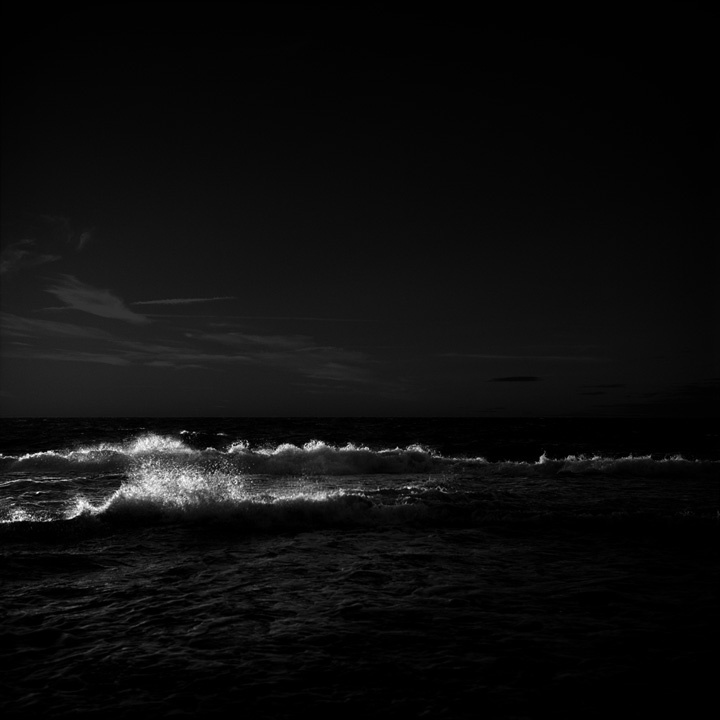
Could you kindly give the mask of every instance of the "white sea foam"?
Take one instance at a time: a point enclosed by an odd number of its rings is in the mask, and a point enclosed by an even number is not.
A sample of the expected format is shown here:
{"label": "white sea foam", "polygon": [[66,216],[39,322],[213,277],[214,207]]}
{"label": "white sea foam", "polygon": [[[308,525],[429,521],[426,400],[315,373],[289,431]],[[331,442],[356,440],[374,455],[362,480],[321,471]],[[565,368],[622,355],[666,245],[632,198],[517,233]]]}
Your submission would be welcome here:
{"label": "white sea foam", "polygon": [[153,434],[145,434],[122,443],[103,443],[71,449],[0,456],[0,467],[9,470],[83,471],[91,468],[126,470],[148,459],[171,460],[188,467],[197,466],[206,470],[224,468],[227,472],[284,476],[332,476],[394,474],[427,474],[470,471],[477,475],[490,477],[520,474],[527,476],[563,476],[597,475],[620,476],[719,475],[720,461],[686,459],[679,455],[657,459],[648,455],[615,457],[575,455],[553,458],[544,453],[534,462],[511,460],[491,462],[482,457],[461,457],[443,456],[430,448],[417,444],[400,447],[374,449],[362,444],[333,445],[316,439],[301,445],[285,442],[254,447],[246,440],[236,440],[223,449],[209,447],[202,449],[194,448],[176,437]]}
{"label": "white sea foam", "polygon": [[353,525],[379,522],[394,514],[398,521],[414,511],[400,505],[371,500],[366,494],[343,489],[323,488],[309,481],[283,485],[249,484],[244,477],[218,470],[207,472],[196,466],[181,465],[166,459],[148,458],[134,467],[128,480],[104,502],[93,503],[82,497],[76,499],[65,515],[66,519],[96,517],[114,520],[142,521],[147,520],[232,522],[237,529],[256,531],[347,524]]}
{"label": "white sea foam", "polygon": [[176,438],[151,433],[138,436],[124,443],[102,443],[65,450],[52,450],[16,455],[0,455],[0,467],[12,469],[17,468],[53,468],[66,469],[72,465],[85,466],[101,466],[124,465],[136,458],[144,456],[195,455],[197,452]]}

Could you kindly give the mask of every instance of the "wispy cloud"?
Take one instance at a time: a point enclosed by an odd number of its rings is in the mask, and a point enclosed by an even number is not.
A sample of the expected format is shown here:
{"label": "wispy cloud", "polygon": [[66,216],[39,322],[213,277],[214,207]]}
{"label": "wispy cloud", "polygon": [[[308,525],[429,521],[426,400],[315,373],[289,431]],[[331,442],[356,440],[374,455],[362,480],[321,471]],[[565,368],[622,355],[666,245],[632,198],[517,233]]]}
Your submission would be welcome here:
{"label": "wispy cloud", "polygon": [[68,308],[102,317],[115,319],[135,324],[146,324],[152,321],[145,316],[134,312],[127,307],[120,298],[112,294],[109,290],[96,288],[81,282],[72,275],[64,275],[59,282],[47,288],[47,292],[54,295],[64,302]]}
{"label": "wispy cloud", "polygon": [[177,340],[169,339],[163,343],[155,343],[133,338],[123,338],[101,329],[50,320],[21,317],[3,312],[0,316],[0,330],[8,342],[3,349],[4,356],[15,358],[85,362],[122,366],[138,366],[188,368],[210,367],[224,364],[253,363],[258,361],[235,352],[220,353],[212,352],[183,339]]}
{"label": "wispy cloud", "polygon": [[233,320],[264,321],[281,321],[304,322],[333,323],[372,323],[376,321],[366,318],[361,318],[308,316],[279,316],[275,315],[267,316],[255,316],[257,315],[247,316],[232,316]]}
{"label": "wispy cloud", "polygon": [[[234,332],[224,334],[187,332],[180,335],[172,328],[158,328],[161,340],[148,342],[146,338],[124,337],[105,330],[68,322],[25,317],[4,313],[0,315],[0,327],[4,336],[13,341],[13,347],[5,346],[6,357],[101,363],[106,364],[174,368],[194,368],[217,369],[241,365],[262,366],[282,373],[322,383],[328,388],[342,386],[367,386],[378,382],[371,370],[374,361],[362,352],[318,344],[314,338],[305,335],[253,334]],[[99,291],[82,286],[83,290],[95,301]],[[116,313],[118,308],[111,305],[111,312]],[[125,314],[119,311],[120,318],[125,320]],[[89,302],[83,294],[82,303]]]}
{"label": "wispy cloud", "polygon": [[112,353],[89,352],[78,350],[61,350],[31,351],[19,349],[11,349],[5,352],[6,357],[20,358],[24,358],[36,360],[48,360],[68,362],[82,362],[111,365],[116,366],[127,366],[133,364],[125,358]]}
{"label": "wispy cloud", "polygon": [[339,362],[328,358],[316,358],[319,362],[310,364],[300,368],[300,372],[306,377],[317,380],[357,384],[363,384],[374,383],[374,379],[366,367]]}
{"label": "wispy cloud", "polygon": [[0,313],[0,328],[6,337],[19,337],[32,338],[45,337],[89,339],[105,341],[113,341],[114,337],[109,333],[100,329],[76,324],[57,321],[22,317],[9,313]]}
{"label": "wispy cloud", "polygon": [[42,234],[51,236],[53,239],[63,241],[66,243],[74,246],[76,250],[81,251],[94,237],[97,228],[92,227],[79,230],[73,227],[73,224],[70,219],[64,216],[47,214],[36,215]]}
{"label": "wispy cloud", "polygon": [[200,336],[203,340],[207,340],[245,349],[254,348],[297,349],[312,347],[315,343],[311,337],[304,335],[285,335],[269,334],[263,335],[234,332],[224,333],[207,333]]}
{"label": "wispy cloud", "polygon": [[24,268],[57,261],[61,259],[61,255],[39,252],[36,248],[36,244],[34,240],[29,238],[25,238],[11,243],[4,248],[0,254],[0,274],[8,274],[19,271]]}
{"label": "wispy cloud", "polygon": [[77,240],[77,250],[82,250],[90,241],[94,239],[95,233],[95,228],[91,228],[81,232]]}
{"label": "wispy cloud", "polygon": [[19,217],[3,217],[3,238],[5,246],[0,253],[0,275],[10,275],[31,267],[61,260],[67,257],[67,245],[73,246],[76,251],[80,251],[95,238],[96,231],[94,227],[77,228],[72,226],[70,219],[64,216],[48,214],[23,214]]}
{"label": "wispy cloud", "polygon": [[220,301],[225,301],[236,300],[237,298],[233,296],[219,296],[215,297],[193,298],[177,298],[141,301],[137,301],[130,303],[133,305],[181,305],[205,303]]}
{"label": "wispy cloud", "polygon": [[245,355],[232,352],[225,353],[209,352],[200,345],[181,340],[177,341],[170,340],[165,344],[141,342],[132,340],[124,340],[117,343],[117,352],[134,364],[154,366],[177,367],[208,367],[221,364],[251,363],[253,359]]}
{"label": "wispy cloud", "polygon": [[245,355],[259,363],[295,372],[305,377],[320,380],[356,383],[365,383],[372,382],[372,376],[368,369],[371,360],[363,353],[333,346],[318,345],[312,337],[305,335],[261,335],[236,332],[204,334],[203,339],[235,347],[242,350]]}
{"label": "wispy cloud", "polygon": [[[4,349],[6,357],[103,364],[107,365],[185,369],[194,368],[217,371],[241,366],[263,368],[272,376],[285,382],[308,382],[332,392],[340,388],[372,388],[374,392],[394,389],[373,372],[378,362],[363,351],[319,343],[313,336],[303,334],[251,333],[234,330],[227,332],[204,332],[201,328],[180,330],[176,325],[155,324],[152,339],[139,330],[127,328],[126,322],[139,327],[149,321],[125,306],[120,299],[108,291],[89,286],[72,276],[63,276],[47,290],[65,303],[62,309],[75,309],[87,314],[75,322],[33,317],[23,317],[7,313],[0,314],[0,329],[9,340]],[[123,320],[112,329],[91,326],[89,315]]]}
{"label": "wispy cloud", "polygon": [[438,354],[440,357],[475,360],[512,360],[560,362],[605,362],[607,358],[594,355],[575,355],[571,354],[555,355],[529,354],[510,354],[476,353],[447,352]]}

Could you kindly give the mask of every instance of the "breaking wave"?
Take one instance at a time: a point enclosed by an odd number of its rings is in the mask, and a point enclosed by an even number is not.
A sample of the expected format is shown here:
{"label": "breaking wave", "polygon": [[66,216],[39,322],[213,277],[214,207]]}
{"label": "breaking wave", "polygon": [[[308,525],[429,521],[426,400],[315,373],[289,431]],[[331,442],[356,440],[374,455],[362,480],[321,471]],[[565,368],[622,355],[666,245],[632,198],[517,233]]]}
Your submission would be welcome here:
{"label": "breaking wave", "polygon": [[96,518],[104,521],[125,523],[192,522],[232,525],[236,531],[246,532],[281,531],[403,522],[426,514],[426,508],[414,507],[405,503],[396,504],[389,498],[373,498],[373,494],[341,490],[326,490],[301,487],[294,490],[253,490],[244,488],[241,482],[218,474],[209,477],[185,472],[166,472],[150,474],[142,480],[125,484],[104,503],[95,505],[83,499],[78,500],[66,516],[67,520]]}
{"label": "breaking wave", "polygon": [[65,450],[51,450],[20,455],[0,455],[0,468],[7,471],[21,471],[39,469],[46,471],[126,470],[147,459],[169,460],[189,466],[196,466],[208,469],[219,468],[235,474],[259,474],[285,476],[332,476],[388,474],[424,474],[467,471],[489,476],[523,475],[528,476],[584,475],[653,476],[719,474],[720,461],[692,460],[679,456],[658,458],[647,455],[618,457],[572,455],[562,458],[552,458],[543,454],[536,462],[516,461],[489,462],[483,457],[446,457],[423,445],[390,448],[372,449],[364,445],[349,443],[339,446],[315,440],[299,445],[288,443],[255,447],[244,441],[233,442],[224,449],[209,448],[195,449],[179,438],[147,433],[123,443],[105,443]]}
{"label": "breaking wave", "polygon": [[145,434],[124,443],[100,443],[90,446],[64,450],[51,450],[19,455],[8,455],[0,454],[0,468],[8,470],[21,469],[54,469],[67,470],[74,466],[85,468],[112,469],[124,467],[138,458],[149,456],[182,456],[189,457],[198,453],[177,438],[153,434]]}

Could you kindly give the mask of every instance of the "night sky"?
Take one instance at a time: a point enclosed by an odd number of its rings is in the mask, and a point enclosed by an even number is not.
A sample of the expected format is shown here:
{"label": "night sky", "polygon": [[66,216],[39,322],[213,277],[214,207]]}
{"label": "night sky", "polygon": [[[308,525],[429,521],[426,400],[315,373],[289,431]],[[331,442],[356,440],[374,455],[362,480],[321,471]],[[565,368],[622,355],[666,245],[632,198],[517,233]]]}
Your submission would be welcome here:
{"label": "night sky", "polygon": [[2,193],[2,415],[207,415],[707,416],[718,413],[717,213],[708,169],[716,152],[708,22],[686,3],[653,6],[640,18],[597,5],[581,14],[513,11],[505,15],[388,11],[384,5],[322,6],[107,3],[5,26],[3,44]]}

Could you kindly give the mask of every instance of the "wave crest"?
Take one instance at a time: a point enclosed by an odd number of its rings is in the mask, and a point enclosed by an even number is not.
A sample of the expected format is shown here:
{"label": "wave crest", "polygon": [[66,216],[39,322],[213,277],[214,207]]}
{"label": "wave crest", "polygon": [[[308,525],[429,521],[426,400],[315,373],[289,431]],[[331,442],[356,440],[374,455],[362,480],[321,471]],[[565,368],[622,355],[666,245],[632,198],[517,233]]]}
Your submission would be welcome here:
{"label": "wave crest", "polygon": [[328,526],[369,524],[394,518],[398,521],[408,518],[408,508],[381,499],[371,500],[367,493],[338,489],[321,488],[303,481],[290,486],[251,485],[242,477],[219,470],[207,472],[197,467],[181,466],[153,459],[142,463],[133,471],[130,479],[101,504],[94,504],[83,498],[76,499],[75,504],[65,515],[65,519],[92,518],[133,522],[144,521],[187,521],[231,523],[238,529],[257,531],[282,529],[287,530]]}
{"label": "wave crest", "polygon": [[148,433],[132,439],[124,443],[103,443],[66,450],[51,450],[19,455],[0,455],[0,469],[32,469],[37,468],[66,470],[74,466],[85,468],[92,467],[100,469],[107,469],[126,466],[136,458],[146,456],[158,456],[177,455],[190,456],[198,453],[177,438]]}
{"label": "wave crest", "polygon": [[289,443],[252,447],[247,441],[237,440],[221,450],[210,447],[200,449],[192,447],[179,438],[149,433],[121,443],[104,443],[67,450],[51,450],[17,456],[0,454],[0,468],[12,471],[42,469],[46,471],[128,470],[149,459],[170,460],[189,467],[196,466],[211,470],[221,467],[236,474],[258,474],[282,476],[328,476],[394,474],[426,474],[450,472],[467,472],[484,477],[505,476],[515,474],[532,477],[597,475],[627,476],[718,475],[720,461],[690,460],[678,455],[670,457],[633,456],[617,457],[570,455],[563,458],[552,458],[543,453],[536,462],[508,460],[492,463],[482,457],[446,457],[423,445],[376,449],[360,444],[348,443],[340,447],[317,439],[301,445]]}

